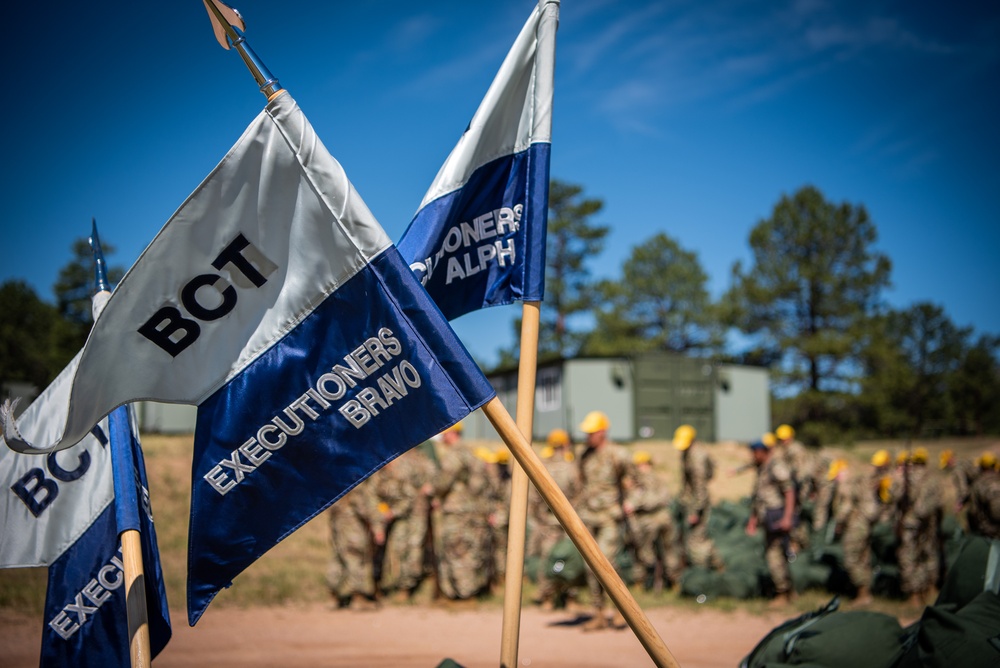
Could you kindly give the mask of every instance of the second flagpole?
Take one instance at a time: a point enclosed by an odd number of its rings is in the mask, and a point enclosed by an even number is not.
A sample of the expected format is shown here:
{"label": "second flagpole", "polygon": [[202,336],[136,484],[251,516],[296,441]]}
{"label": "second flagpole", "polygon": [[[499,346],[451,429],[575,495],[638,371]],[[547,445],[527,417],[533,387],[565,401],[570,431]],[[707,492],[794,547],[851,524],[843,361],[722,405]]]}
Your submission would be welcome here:
{"label": "second flagpole", "polygon": [[[512,467],[511,489],[507,546],[500,664],[502,668],[514,668],[517,664],[522,593],[528,492],[528,477],[516,458]],[[530,445],[532,436],[540,312],[540,301],[522,303],[522,316],[516,411],[516,423],[519,430]]]}

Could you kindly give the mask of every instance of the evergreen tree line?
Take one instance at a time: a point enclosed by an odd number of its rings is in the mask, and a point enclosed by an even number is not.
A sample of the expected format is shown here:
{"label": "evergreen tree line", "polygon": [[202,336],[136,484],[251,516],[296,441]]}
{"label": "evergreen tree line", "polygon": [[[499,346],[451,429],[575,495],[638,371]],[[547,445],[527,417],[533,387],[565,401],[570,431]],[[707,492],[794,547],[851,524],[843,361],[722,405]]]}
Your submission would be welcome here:
{"label": "evergreen tree line", "polygon": [[[923,301],[902,309],[889,308],[882,294],[890,286],[891,260],[876,248],[877,230],[864,205],[828,202],[817,188],[809,185],[779,199],[769,217],[758,222],[750,232],[751,262],[733,264],[728,290],[714,301],[707,290],[708,277],[695,252],[685,249],[666,232],[658,232],[636,245],[623,263],[618,278],[595,280],[588,266],[602,252],[610,227],[592,221],[604,206],[600,199],[586,197],[581,186],[551,181],[545,299],[542,304],[539,352],[541,360],[579,356],[625,356],[648,351],[669,351],[726,362],[765,366],[772,372],[774,420],[799,425],[799,436],[812,443],[843,441],[865,437],[909,438],[1000,433],[1000,337],[957,326],[941,306]],[[500,351],[499,367],[511,367],[516,361],[517,345]]]}
{"label": "evergreen tree line", "polygon": [[[906,438],[1000,433],[1000,337],[955,325],[941,306],[922,301],[903,309],[891,309],[881,295],[890,284],[891,260],[876,249],[877,230],[863,205],[830,202],[812,185],[780,198],[769,217],[758,222],[750,232],[751,262],[733,264],[729,289],[715,301],[707,290],[708,276],[695,253],[662,231],[636,245],[623,263],[618,278],[595,280],[588,267],[601,253],[611,227],[593,222],[604,206],[600,199],[587,197],[580,186],[553,180],[550,185],[545,299],[542,304],[539,350],[540,360],[581,356],[625,356],[647,351],[669,351],[719,361],[765,366],[771,370],[775,421],[796,424],[802,439],[815,443],[870,437]],[[86,238],[73,242],[73,256],[54,284],[55,305],[44,302],[24,280],[7,280],[0,287],[0,382],[27,382],[43,389],[83,346],[91,326],[92,256]],[[517,345],[500,351],[499,368],[516,364]],[[121,267],[108,270],[113,285],[123,276]]]}

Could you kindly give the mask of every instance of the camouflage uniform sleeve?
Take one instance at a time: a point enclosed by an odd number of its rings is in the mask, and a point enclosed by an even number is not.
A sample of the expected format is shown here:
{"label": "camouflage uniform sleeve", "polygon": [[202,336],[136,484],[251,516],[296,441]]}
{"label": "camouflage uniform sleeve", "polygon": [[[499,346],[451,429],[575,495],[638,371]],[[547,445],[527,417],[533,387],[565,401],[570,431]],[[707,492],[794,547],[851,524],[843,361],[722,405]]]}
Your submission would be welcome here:
{"label": "camouflage uniform sleeve", "polygon": [[464,468],[462,460],[458,453],[449,451],[440,455],[439,462],[440,466],[434,477],[432,486],[435,495],[439,497],[445,497],[464,472]]}
{"label": "camouflage uniform sleeve", "polygon": [[940,489],[937,480],[926,474],[914,500],[913,512],[919,519],[926,521],[941,510],[941,498]]}
{"label": "camouflage uniform sleeve", "polygon": [[699,450],[696,459],[692,462],[691,491],[691,507],[689,512],[701,514],[709,507],[710,503],[708,488],[709,474],[711,465],[707,454]]}

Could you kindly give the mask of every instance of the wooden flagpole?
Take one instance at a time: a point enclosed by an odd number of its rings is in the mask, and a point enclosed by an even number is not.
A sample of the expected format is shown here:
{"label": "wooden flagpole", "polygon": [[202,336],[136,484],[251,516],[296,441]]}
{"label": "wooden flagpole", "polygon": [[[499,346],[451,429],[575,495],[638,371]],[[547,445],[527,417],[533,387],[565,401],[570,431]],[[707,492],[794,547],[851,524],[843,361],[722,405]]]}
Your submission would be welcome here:
{"label": "wooden flagpole", "polygon": [[123,532],[121,539],[124,570],[130,658],[132,668],[148,668],[151,664],[150,639],[146,596],[140,532],[131,528]]}
{"label": "wooden flagpole", "polygon": [[483,407],[483,411],[566,531],[600,582],[656,665],[661,667],[680,668],[678,664],[607,558],[602,552],[565,495],[555,482],[498,398],[494,397]]}
{"label": "wooden flagpole", "polygon": [[[512,465],[511,490],[506,561],[500,668],[515,668],[517,664],[523,578],[528,491],[528,477],[516,458]],[[516,426],[530,445],[532,435],[540,313],[540,301],[522,303],[522,317],[516,412]]]}

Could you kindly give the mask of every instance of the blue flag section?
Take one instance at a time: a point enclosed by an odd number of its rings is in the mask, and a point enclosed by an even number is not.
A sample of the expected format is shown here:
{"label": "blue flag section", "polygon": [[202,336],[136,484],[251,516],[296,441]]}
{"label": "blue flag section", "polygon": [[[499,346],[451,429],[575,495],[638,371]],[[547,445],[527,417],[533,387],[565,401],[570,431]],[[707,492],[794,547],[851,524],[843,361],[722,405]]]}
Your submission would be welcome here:
{"label": "blue flag section", "polygon": [[[150,635],[150,648],[153,658],[165,647],[171,636],[169,613],[152,518],[149,509],[145,469],[137,438],[131,426],[127,407],[121,407],[109,415],[109,439],[116,476],[121,476],[124,483],[123,493],[108,505],[81,537],[50,565],[49,571],[40,664],[43,668],[68,666],[101,668],[130,665],[130,661],[125,579],[119,536],[120,530],[137,529],[141,532]],[[119,526],[118,521],[125,517],[129,526]]]}
{"label": "blue flag section", "polygon": [[295,328],[199,407],[195,439],[189,548],[188,610],[190,624],[195,624],[217,592],[265,552],[393,458],[453,424],[489,400],[495,393],[393,246],[388,248],[340,287]]}
{"label": "blue flag section", "polygon": [[447,318],[452,319],[481,308],[518,301],[539,301],[543,298],[550,156],[555,37],[559,5],[557,0],[543,0],[533,11],[508,54],[467,129],[437,175],[398,246],[404,258]]}

